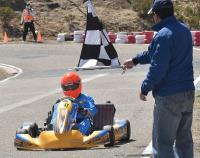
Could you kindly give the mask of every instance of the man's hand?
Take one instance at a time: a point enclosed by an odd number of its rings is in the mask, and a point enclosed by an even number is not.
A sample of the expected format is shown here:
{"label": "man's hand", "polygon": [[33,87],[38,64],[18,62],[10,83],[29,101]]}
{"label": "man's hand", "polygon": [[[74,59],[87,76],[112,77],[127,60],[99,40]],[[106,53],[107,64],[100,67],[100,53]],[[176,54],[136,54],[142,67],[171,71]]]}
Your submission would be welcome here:
{"label": "man's hand", "polygon": [[146,95],[142,94],[142,92],[140,92],[140,99],[143,101],[147,101]]}
{"label": "man's hand", "polygon": [[129,59],[125,61],[123,65],[124,67],[124,69],[130,69],[134,67],[135,65],[132,60],[133,59]]}

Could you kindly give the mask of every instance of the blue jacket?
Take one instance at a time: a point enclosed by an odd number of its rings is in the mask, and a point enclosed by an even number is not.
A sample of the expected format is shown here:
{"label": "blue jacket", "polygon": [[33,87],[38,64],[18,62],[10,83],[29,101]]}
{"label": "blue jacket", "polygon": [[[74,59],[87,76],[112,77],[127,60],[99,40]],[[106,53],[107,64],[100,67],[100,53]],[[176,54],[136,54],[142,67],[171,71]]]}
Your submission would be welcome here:
{"label": "blue jacket", "polygon": [[149,91],[153,91],[153,96],[164,96],[171,95],[176,93],[183,92],[190,90],[194,90],[194,86],[193,81],[194,80],[193,73],[193,67],[192,63],[193,59],[193,51],[192,38],[190,30],[183,24],[178,21],[173,15],[163,20],[159,23],[153,26],[153,28],[157,33],[149,47],[148,50],[136,56],[136,60],[141,64],[151,64],[147,75],[141,86],[141,90],[143,94],[147,94]]}
{"label": "blue jacket", "polygon": [[[97,111],[94,100],[93,99],[93,98],[85,94],[80,94],[80,95],[77,99],[76,97],[76,101],[77,101],[79,106],[82,108],[87,108],[87,109],[89,112],[91,117],[93,117],[96,113]],[[57,106],[59,102],[59,99],[54,105],[53,115],[51,120],[51,124],[54,125],[56,120],[57,114]],[[86,118],[86,117],[82,115],[79,112],[77,115],[77,119],[82,119]]]}

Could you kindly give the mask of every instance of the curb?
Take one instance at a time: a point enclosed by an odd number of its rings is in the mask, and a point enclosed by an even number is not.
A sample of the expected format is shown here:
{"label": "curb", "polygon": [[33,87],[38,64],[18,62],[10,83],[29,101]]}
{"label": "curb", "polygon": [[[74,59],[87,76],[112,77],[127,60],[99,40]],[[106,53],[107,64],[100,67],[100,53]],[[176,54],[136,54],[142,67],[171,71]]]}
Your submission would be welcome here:
{"label": "curb", "polygon": [[7,81],[18,76],[23,73],[23,70],[17,67],[11,65],[5,64],[0,63],[0,68],[4,69],[10,76],[11,74],[11,76],[6,78],[2,80],[0,80],[0,83],[6,82]]}

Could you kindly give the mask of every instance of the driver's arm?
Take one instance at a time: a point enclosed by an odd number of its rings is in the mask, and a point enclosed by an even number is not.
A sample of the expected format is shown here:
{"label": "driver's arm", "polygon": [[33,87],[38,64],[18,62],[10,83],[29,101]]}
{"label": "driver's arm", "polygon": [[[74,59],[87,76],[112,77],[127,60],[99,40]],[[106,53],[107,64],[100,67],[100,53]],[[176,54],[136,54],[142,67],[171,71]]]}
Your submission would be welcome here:
{"label": "driver's arm", "polygon": [[86,108],[88,112],[88,116],[93,117],[95,116],[93,115],[95,115],[97,111],[94,100],[92,97],[88,96],[87,97],[87,102],[85,106],[85,110]]}
{"label": "driver's arm", "polygon": [[58,103],[56,102],[53,106],[54,109],[53,110],[52,118],[50,124],[53,125],[55,124],[57,115],[57,109]]}

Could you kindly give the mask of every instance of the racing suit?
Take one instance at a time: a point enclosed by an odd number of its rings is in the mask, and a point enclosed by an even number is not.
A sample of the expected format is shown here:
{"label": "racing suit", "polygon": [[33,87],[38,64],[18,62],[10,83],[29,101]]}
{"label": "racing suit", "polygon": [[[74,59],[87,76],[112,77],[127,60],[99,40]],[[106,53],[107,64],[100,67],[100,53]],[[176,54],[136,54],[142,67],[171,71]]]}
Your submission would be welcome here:
{"label": "racing suit", "polygon": [[[85,94],[80,94],[78,98],[76,98],[76,102],[78,103],[80,109],[85,109],[87,110],[87,114],[86,115],[82,113],[82,112],[78,110],[76,121],[76,127],[81,133],[85,135],[89,135],[91,133],[93,122],[93,117],[96,113],[97,112],[93,98]],[[58,104],[60,101],[60,99],[54,104],[53,109],[53,114],[50,125],[51,124],[53,127],[55,124],[55,123],[57,116],[57,108]]]}

